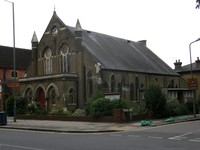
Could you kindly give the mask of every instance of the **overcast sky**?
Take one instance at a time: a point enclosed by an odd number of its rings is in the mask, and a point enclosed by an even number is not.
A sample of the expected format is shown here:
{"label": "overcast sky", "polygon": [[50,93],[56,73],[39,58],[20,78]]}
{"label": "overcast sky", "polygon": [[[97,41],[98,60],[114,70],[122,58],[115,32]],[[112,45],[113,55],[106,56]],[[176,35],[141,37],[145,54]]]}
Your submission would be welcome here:
{"label": "overcast sky", "polygon": [[[190,63],[189,50],[189,43],[199,38],[200,38],[200,10],[195,9],[195,4],[196,0],[12,0],[15,5],[15,23],[16,47],[30,49],[32,36],[35,30],[39,41],[40,40],[53,14],[54,8],[57,14],[66,25],[75,26],[78,18],[81,24],[82,28],[88,30],[106,34],[117,37],[134,41],[143,40],[147,40],[147,46],[159,57],[171,67],[174,68],[174,62],[179,59],[185,65]],[[7,2],[4,0],[0,0],[0,45],[9,46],[13,47],[12,16],[12,4]],[[192,44],[192,56],[193,62],[200,56],[200,41]]]}

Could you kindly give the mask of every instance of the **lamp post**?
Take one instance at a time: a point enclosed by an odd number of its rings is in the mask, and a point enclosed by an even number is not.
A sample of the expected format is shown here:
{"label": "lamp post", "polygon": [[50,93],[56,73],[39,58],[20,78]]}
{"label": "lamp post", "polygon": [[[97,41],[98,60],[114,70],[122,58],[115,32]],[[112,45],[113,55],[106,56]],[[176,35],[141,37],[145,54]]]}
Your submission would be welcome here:
{"label": "lamp post", "polygon": [[[196,42],[199,41],[200,41],[200,38],[198,38],[198,39],[190,43],[189,45],[190,59],[191,75],[191,79],[193,82],[193,74],[192,61],[191,49],[191,45]],[[196,119],[196,113],[195,100],[195,95],[194,90],[196,89],[192,89],[192,93],[194,94],[193,97],[193,110],[194,116]]]}
{"label": "lamp post", "polygon": [[13,79],[13,83],[14,87],[13,88],[13,92],[14,106],[13,112],[14,114],[13,113],[14,117],[14,122],[16,122],[16,103],[15,94],[16,90],[15,92],[16,89],[15,88],[16,84],[15,86],[16,80],[16,67],[15,60],[16,62],[15,57],[15,22],[14,7],[14,2],[13,2],[6,0],[4,1],[11,3],[12,5],[13,20],[13,73],[14,71],[13,75],[14,75]]}

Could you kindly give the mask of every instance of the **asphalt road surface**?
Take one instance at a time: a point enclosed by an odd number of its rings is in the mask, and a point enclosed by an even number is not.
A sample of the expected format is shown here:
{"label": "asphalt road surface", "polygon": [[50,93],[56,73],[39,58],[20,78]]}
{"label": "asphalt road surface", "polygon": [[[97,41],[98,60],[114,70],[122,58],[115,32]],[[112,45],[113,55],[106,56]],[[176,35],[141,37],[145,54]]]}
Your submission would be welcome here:
{"label": "asphalt road surface", "polygon": [[148,150],[200,150],[200,121],[193,121],[191,122],[187,122],[156,127],[143,128],[141,127],[138,131],[107,133],[83,134],[84,133],[79,134],[65,133],[37,132],[33,131],[11,130],[5,129],[0,129],[0,150]]}

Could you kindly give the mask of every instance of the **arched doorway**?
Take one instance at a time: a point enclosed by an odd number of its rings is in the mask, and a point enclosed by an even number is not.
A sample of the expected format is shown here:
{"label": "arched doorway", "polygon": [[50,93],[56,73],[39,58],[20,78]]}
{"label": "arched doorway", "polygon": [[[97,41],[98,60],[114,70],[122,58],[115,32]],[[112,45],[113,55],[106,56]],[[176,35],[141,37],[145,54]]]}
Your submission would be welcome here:
{"label": "arched doorway", "polygon": [[37,100],[40,106],[40,107],[45,108],[46,107],[46,103],[45,94],[42,88],[40,88],[39,90],[38,88]]}

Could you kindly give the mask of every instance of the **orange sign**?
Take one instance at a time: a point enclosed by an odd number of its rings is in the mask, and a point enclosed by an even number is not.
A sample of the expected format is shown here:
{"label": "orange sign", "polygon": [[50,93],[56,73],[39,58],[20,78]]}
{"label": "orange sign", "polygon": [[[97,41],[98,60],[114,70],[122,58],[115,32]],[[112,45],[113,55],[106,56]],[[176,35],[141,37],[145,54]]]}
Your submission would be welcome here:
{"label": "orange sign", "polygon": [[197,78],[189,78],[188,81],[188,85],[189,89],[194,89],[192,90],[198,89],[198,83]]}

